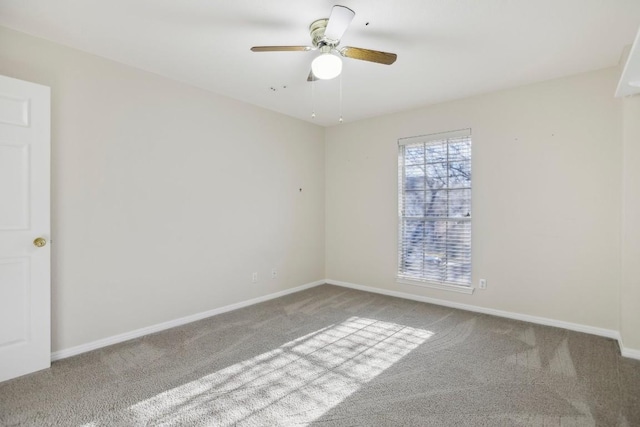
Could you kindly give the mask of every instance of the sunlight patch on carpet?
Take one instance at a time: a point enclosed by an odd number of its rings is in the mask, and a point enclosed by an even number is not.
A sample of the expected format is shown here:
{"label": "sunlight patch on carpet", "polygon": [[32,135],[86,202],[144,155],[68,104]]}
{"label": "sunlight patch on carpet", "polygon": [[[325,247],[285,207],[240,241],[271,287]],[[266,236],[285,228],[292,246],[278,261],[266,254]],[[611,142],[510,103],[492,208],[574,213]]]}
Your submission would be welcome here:
{"label": "sunlight patch on carpet", "polygon": [[284,418],[291,424],[309,422],[321,416],[423,343],[434,334],[429,331],[368,318],[352,317],[342,323],[325,328],[287,343],[277,348],[167,391],[135,404],[129,408],[140,421],[158,423],[195,423],[203,419],[216,420],[216,425],[251,424],[280,424]]}

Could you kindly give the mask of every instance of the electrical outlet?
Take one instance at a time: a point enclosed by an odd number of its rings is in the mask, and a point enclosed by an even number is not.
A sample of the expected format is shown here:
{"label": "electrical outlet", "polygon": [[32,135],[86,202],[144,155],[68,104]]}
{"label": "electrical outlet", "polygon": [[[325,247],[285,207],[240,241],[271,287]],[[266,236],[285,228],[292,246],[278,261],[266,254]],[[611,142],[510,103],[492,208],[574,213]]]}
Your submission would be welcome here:
{"label": "electrical outlet", "polygon": [[480,279],[479,282],[479,289],[486,289],[487,285],[487,283],[486,279]]}
{"label": "electrical outlet", "polygon": [[271,273],[271,278],[273,279],[277,278],[277,270],[276,268],[272,268]]}
{"label": "electrical outlet", "polygon": [[252,282],[254,283],[258,282],[258,274],[259,273],[255,272],[253,273],[252,274]]}

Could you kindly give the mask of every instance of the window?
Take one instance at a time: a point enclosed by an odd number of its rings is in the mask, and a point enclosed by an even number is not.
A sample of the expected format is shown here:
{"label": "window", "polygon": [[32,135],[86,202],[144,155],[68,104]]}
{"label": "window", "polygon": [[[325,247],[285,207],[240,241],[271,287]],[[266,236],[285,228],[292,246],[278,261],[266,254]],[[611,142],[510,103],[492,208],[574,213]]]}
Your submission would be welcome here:
{"label": "window", "polygon": [[471,132],[466,130],[403,139],[399,139],[399,247],[398,278],[401,283],[420,284],[470,293],[472,289],[471,284]]}

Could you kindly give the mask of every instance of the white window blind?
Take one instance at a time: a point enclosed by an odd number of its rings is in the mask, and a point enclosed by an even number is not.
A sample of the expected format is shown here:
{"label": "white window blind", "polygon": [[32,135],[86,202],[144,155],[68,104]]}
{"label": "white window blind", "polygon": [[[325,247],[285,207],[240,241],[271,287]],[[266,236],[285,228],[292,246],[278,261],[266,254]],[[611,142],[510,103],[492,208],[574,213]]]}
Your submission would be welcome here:
{"label": "white window blind", "polygon": [[471,286],[471,133],[470,129],[410,138],[399,139],[399,247],[398,278],[407,280],[434,283],[442,285]]}

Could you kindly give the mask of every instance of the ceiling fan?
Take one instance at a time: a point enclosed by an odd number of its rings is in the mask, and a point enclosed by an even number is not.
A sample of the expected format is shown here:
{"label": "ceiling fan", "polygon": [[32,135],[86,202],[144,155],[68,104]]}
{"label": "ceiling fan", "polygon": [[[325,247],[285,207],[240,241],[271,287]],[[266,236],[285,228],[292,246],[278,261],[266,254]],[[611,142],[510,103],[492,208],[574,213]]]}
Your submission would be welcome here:
{"label": "ceiling fan", "polygon": [[339,75],[342,69],[342,63],[339,56],[383,64],[390,65],[396,61],[397,54],[348,46],[338,48],[341,38],[349,26],[355,15],[354,11],[344,6],[335,5],[332,9],[329,19],[318,19],[311,24],[309,28],[313,46],[255,46],[250,49],[254,52],[295,51],[303,51],[320,50],[321,54],[314,59],[311,65],[311,70],[307,80],[312,81],[319,79],[331,79]]}

